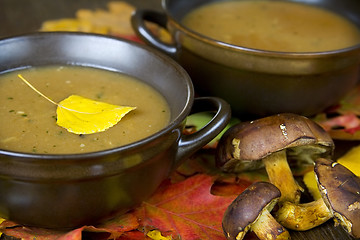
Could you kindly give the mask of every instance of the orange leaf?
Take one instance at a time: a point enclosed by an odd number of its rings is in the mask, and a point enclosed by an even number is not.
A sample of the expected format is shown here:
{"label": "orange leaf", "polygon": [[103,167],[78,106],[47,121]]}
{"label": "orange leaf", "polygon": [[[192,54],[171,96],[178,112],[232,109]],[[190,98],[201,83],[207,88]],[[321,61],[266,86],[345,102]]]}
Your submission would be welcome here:
{"label": "orange leaf", "polygon": [[211,193],[218,196],[237,196],[241,193],[249,186],[254,183],[247,179],[239,179],[235,177],[228,177],[228,178],[216,180],[211,189]]}
{"label": "orange leaf", "polygon": [[[115,239],[119,237],[124,233],[128,231],[132,231],[138,227],[138,223],[137,219],[134,215],[129,213],[120,216],[99,226],[85,226],[75,229],[71,231],[60,231],[48,229],[31,227],[26,227],[7,220],[0,224],[1,232],[7,235],[15,238],[19,238],[23,240],[34,240],[32,239],[41,240],[71,240],[94,239]],[[87,238],[83,236],[89,236]]]}
{"label": "orange leaf", "polygon": [[165,181],[154,195],[147,201],[143,202],[142,206],[136,210],[136,215],[143,221],[139,223],[147,230],[158,229],[165,236],[172,236],[173,239],[184,239],[188,240],[203,239],[224,240],[223,231],[221,225],[223,215],[227,207],[233,200],[236,196],[224,197],[212,195],[210,192],[214,179],[207,175],[196,175],[180,182],[171,185],[170,181]]}

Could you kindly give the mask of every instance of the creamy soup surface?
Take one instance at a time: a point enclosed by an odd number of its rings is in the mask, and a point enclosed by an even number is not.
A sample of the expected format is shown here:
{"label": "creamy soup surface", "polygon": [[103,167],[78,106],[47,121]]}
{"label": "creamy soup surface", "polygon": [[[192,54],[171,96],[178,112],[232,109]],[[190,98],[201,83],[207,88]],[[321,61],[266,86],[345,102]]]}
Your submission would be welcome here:
{"label": "creamy soup surface", "polygon": [[[66,153],[78,153],[89,152],[107,149],[127,144],[144,138],[162,129],[168,124],[170,117],[169,107],[163,96],[150,86],[139,80],[123,74],[94,68],[74,66],[51,66],[49,67],[31,68],[7,73],[0,75],[0,148],[14,151],[51,154]],[[99,101],[122,106],[135,106],[136,109],[125,115],[119,123],[104,132],[81,135],[71,133],[56,124],[56,106],[45,99],[38,94],[16,76],[20,73],[37,89],[55,102],[59,102],[73,94]]]}
{"label": "creamy soup surface", "polygon": [[274,51],[293,52],[314,52],[340,49],[355,45],[360,43],[360,31],[354,24],[343,17],[327,10],[305,4],[290,2],[261,0],[224,1],[208,4],[198,8],[189,13],[183,20],[183,24],[189,28],[199,33],[217,40],[236,45],[251,48]]}

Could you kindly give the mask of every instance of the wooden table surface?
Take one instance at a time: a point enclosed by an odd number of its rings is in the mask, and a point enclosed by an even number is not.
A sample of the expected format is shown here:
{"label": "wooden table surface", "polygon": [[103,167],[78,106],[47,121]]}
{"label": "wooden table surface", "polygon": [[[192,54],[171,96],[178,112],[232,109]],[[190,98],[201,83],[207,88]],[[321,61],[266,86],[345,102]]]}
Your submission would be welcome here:
{"label": "wooden table surface", "polygon": [[[7,37],[13,35],[35,31],[40,28],[42,22],[46,20],[70,17],[74,17],[76,10],[83,8],[90,9],[101,8],[105,8],[108,0],[25,0],[0,0],[0,37]],[[309,231],[303,232],[292,232],[292,239],[297,240],[342,240],[353,239],[340,227],[334,227],[334,222],[331,220],[321,226]],[[160,0],[127,0],[136,7],[151,9],[161,9],[161,5]],[[352,143],[342,142],[345,148]],[[344,152],[338,152],[339,156]],[[343,147],[339,147],[338,149],[343,149]]]}

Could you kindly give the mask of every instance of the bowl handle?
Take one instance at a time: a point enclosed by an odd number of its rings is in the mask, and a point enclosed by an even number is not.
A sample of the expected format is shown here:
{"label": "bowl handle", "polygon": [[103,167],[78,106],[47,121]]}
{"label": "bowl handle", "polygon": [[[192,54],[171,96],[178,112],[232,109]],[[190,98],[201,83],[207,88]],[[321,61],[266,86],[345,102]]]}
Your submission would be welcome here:
{"label": "bowl handle", "polygon": [[134,30],[139,37],[146,43],[162,51],[171,56],[175,56],[177,49],[176,45],[173,45],[162,41],[156,36],[152,32],[146,25],[145,22],[146,21],[152,22],[161,27],[167,29],[167,23],[168,19],[165,13],[160,12],[156,11],[150,10],[137,9],[132,15],[131,19],[131,23]]}
{"label": "bowl handle", "polygon": [[177,155],[176,154],[175,168],[181,164],[183,160],[187,158],[198,150],[203,147],[218,135],[226,127],[229,122],[231,118],[231,109],[229,104],[225,101],[220,98],[214,97],[199,97],[194,99],[194,104],[192,108],[192,113],[201,112],[212,111],[216,111],[216,112],[212,119],[202,128],[194,133],[187,135],[181,135]]}

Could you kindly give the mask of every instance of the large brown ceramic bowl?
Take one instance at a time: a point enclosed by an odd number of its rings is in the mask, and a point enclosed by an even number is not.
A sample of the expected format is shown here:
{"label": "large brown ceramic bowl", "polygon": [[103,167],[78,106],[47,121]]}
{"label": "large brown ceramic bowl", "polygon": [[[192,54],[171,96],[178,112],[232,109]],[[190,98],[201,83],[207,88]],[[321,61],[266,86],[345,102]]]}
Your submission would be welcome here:
{"label": "large brown ceramic bowl", "polygon": [[[0,40],[0,73],[14,70],[19,68],[57,64],[71,64],[95,67],[129,74],[151,85],[163,95],[169,104],[171,112],[171,119],[168,125],[157,133],[137,142],[117,148],[85,154],[47,155],[6,151],[0,149],[0,216],[26,225],[54,228],[70,228],[85,224],[93,224],[115,213],[120,214],[136,206],[151,195],[165,178],[185,159],[215,137],[226,125],[230,117],[230,107],[225,101],[212,97],[194,99],[193,87],[189,76],[178,64],[168,57],[148,47],[113,38],[96,35],[63,33],[40,33],[21,36]],[[187,116],[192,112],[214,111],[215,115],[206,127],[191,135],[183,135],[182,132]]]}
{"label": "large brown ceramic bowl", "polygon": [[[254,115],[261,116],[284,112],[291,112],[304,115],[312,115],[335,103],[355,85],[358,79],[360,56],[360,44],[344,49],[333,51],[309,53],[290,53],[259,50],[237,46],[218,41],[197,33],[182,25],[181,21],[187,13],[198,7],[219,0],[193,0],[189,1],[177,0],[162,0],[163,12],[151,10],[138,9],[133,16],[132,21],[134,29],[146,43],[161,50],[174,57],[187,71],[193,80],[196,92],[208,95],[220,96],[229,102],[235,115]],[[358,0],[331,0],[301,1],[296,0],[296,2],[302,2],[332,10],[344,16],[360,27],[360,5]],[[167,29],[173,38],[174,44],[168,44],[152,33],[145,23],[145,19]]]}

